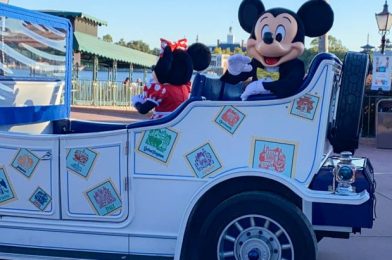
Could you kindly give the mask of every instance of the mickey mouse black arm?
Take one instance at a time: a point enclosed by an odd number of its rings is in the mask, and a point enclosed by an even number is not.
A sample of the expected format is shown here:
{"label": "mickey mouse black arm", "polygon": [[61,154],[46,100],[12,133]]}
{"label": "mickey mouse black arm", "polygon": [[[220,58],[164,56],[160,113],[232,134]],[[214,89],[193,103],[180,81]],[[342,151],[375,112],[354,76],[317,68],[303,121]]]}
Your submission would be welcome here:
{"label": "mickey mouse black arm", "polygon": [[251,63],[250,63],[253,68],[253,70],[249,72],[242,72],[238,75],[234,76],[235,75],[230,74],[228,70],[220,77],[221,81],[226,82],[232,84],[237,84],[240,82],[248,80],[251,76],[253,80],[256,80],[257,78],[256,71],[257,67],[262,67],[262,66],[257,60],[253,59],[252,59]]}
{"label": "mickey mouse black arm", "polygon": [[226,82],[232,84],[237,84],[240,82],[245,81],[249,78],[254,76],[256,71],[257,70],[254,70],[250,72],[243,72],[238,75],[235,76],[231,74],[227,71],[225,73],[220,79],[221,81]]}
{"label": "mickey mouse black arm", "polygon": [[280,73],[279,80],[270,82],[264,82],[263,85],[265,89],[270,91],[279,97],[285,97],[290,96],[296,94],[301,85],[302,85],[305,73],[304,65],[303,61],[298,59],[294,59],[285,63],[281,65],[280,69]]}

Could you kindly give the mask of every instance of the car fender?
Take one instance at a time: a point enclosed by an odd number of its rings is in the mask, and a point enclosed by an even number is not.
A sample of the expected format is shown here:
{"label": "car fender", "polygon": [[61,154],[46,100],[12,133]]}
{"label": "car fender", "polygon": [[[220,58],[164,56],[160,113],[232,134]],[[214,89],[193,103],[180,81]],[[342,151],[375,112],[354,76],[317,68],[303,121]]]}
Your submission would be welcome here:
{"label": "car fender", "polygon": [[243,177],[256,177],[273,180],[281,184],[289,189],[299,196],[303,201],[307,202],[332,203],[341,204],[358,205],[366,202],[370,197],[367,191],[365,191],[353,196],[339,196],[328,191],[314,191],[309,189],[302,184],[289,178],[274,174],[264,172],[259,170],[251,169],[239,170],[229,171],[223,174],[219,178],[215,178],[205,184],[194,194],[185,212],[180,225],[177,240],[174,259],[180,259],[182,245],[188,221],[194,207],[204,194],[217,185],[223,182],[234,178]]}

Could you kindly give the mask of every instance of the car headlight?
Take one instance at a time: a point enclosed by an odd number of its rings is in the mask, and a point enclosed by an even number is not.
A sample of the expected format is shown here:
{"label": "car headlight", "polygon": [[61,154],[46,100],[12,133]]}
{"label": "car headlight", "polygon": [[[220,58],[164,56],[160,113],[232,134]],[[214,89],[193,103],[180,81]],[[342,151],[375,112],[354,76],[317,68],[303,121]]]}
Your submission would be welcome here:
{"label": "car headlight", "polygon": [[351,195],[355,194],[355,189],[352,185],[355,181],[356,168],[354,164],[352,162],[352,153],[350,152],[342,152],[339,157],[339,161],[335,167],[334,172],[334,181],[338,183],[337,188],[335,184],[334,182],[334,186],[336,189],[333,190],[338,194],[341,195]]}
{"label": "car headlight", "polygon": [[348,165],[343,165],[339,167],[338,166],[336,178],[338,182],[344,182],[353,183],[354,181],[355,172],[355,168],[352,167]]}

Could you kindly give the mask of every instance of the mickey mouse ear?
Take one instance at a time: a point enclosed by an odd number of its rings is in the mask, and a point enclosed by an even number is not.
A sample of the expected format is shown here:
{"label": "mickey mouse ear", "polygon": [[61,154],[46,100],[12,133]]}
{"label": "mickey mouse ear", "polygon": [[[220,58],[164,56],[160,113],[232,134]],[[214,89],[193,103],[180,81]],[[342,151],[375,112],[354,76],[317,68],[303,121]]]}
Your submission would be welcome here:
{"label": "mickey mouse ear", "polygon": [[209,65],[211,61],[211,53],[207,46],[201,43],[195,43],[188,47],[187,53],[191,56],[191,57],[193,65],[193,69],[197,71],[201,71],[207,68]]}
{"label": "mickey mouse ear", "polygon": [[322,0],[310,0],[301,6],[297,13],[298,17],[302,20],[305,28],[305,35],[309,37],[317,37],[323,35],[328,32],[331,28],[333,24],[334,18],[334,14],[332,9],[330,5],[326,1]]}
{"label": "mickey mouse ear", "polygon": [[260,0],[243,0],[240,5],[238,13],[238,16],[239,22],[241,26],[246,32],[251,33],[255,24],[260,16],[260,14],[264,12],[265,8],[263,4]]}

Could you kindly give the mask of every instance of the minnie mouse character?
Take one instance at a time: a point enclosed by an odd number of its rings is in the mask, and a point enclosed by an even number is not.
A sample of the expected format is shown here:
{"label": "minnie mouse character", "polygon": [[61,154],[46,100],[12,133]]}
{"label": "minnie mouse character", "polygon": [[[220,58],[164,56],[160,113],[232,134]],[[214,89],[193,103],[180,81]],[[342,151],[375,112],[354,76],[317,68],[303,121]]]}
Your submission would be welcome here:
{"label": "minnie mouse character", "polygon": [[200,43],[196,43],[187,48],[187,40],[183,39],[173,43],[167,40],[161,39],[161,43],[162,51],[157,63],[153,69],[153,82],[144,88],[143,94],[132,97],[133,106],[137,109],[140,114],[145,114],[155,108],[154,112],[151,118],[156,119],[166,116],[176,109],[179,105],[189,98],[191,84],[190,80],[192,76],[193,70],[200,71],[204,70],[209,66],[211,59],[211,54],[207,46]]}
{"label": "minnie mouse character", "polygon": [[[238,16],[241,27],[250,34],[247,44],[247,52],[252,58],[238,54],[230,57],[228,61],[228,70],[221,78],[222,81],[234,84],[244,81],[251,77],[253,82],[248,85],[241,96],[241,100],[245,100],[251,95],[266,93],[272,93],[279,97],[286,97],[295,94],[302,84],[305,73],[304,63],[297,58],[304,52],[304,40],[305,36],[312,37],[317,37],[322,35],[329,31],[333,24],[334,16],[332,9],[326,1],[322,0],[311,0],[303,4],[300,8],[297,13],[283,8],[276,8],[265,10],[263,3],[259,0],[243,0],[239,8]],[[257,68],[265,69],[268,72],[279,72],[279,79],[274,81],[271,78],[257,79]]]}

